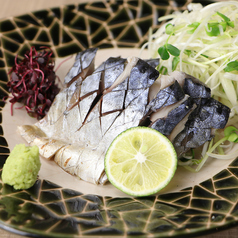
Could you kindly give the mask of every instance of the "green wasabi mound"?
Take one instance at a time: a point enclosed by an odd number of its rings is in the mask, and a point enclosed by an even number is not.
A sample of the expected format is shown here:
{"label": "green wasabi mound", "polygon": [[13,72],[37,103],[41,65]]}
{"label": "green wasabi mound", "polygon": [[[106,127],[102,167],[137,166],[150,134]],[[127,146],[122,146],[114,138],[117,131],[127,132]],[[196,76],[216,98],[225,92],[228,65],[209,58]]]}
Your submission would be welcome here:
{"label": "green wasabi mound", "polygon": [[13,186],[15,190],[22,189],[27,189],[33,186],[36,180],[37,180],[37,176],[41,166],[39,155],[39,148],[36,146],[25,146],[25,144],[17,144],[11,152],[5,163],[3,167],[2,175],[2,179],[3,183]]}

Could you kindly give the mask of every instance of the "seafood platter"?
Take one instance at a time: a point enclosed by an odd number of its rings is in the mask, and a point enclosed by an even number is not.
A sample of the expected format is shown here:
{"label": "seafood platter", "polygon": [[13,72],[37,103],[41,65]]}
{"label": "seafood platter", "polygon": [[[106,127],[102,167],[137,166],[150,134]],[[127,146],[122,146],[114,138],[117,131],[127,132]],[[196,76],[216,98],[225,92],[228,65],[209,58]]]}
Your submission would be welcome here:
{"label": "seafood platter", "polygon": [[[19,234],[52,237],[174,237],[200,235],[236,225],[238,220],[237,212],[238,190],[238,133],[238,72],[238,52],[237,48],[238,24],[236,17],[238,10],[238,2],[233,1],[221,2],[208,1],[197,4],[187,1],[180,3],[165,1],[161,4],[151,0],[125,1],[99,1],[44,10],[2,20],[1,27],[3,42],[0,48],[2,65],[0,73],[1,77],[1,127],[2,131],[0,151],[1,161],[1,174],[4,169],[4,164],[15,145],[23,143],[29,146],[38,146],[41,164],[38,176],[33,186],[27,189],[17,189],[1,180],[0,211],[0,227]],[[105,159],[114,139],[126,131],[136,127],[151,128],[166,137],[176,153],[176,170],[168,184],[158,191],[147,196],[131,196],[112,184],[105,166]],[[118,168],[122,168],[124,177],[130,172],[118,161]],[[138,174],[132,181],[140,185],[142,179]],[[33,71],[26,69],[33,61],[37,63]],[[46,66],[39,68],[47,61],[51,71],[46,75]],[[155,176],[156,164],[148,169]],[[12,25],[11,30],[6,30],[5,25]],[[54,59],[49,64],[48,53]],[[45,93],[50,88],[50,94]]]}

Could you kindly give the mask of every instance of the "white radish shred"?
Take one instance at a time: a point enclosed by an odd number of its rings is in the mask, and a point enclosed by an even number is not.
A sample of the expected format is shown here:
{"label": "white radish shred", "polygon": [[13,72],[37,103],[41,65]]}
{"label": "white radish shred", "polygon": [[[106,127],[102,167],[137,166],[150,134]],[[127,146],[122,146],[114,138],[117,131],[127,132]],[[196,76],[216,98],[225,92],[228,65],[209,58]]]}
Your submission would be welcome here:
{"label": "white radish shred", "polygon": [[[188,4],[188,10],[182,12],[178,12],[159,18],[159,22],[171,20],[165,23],[153,34],[151,28],[149,32],[149,39],[147,43],[143,45],[142,50],[147,47],[151,58],[161,58],[157,50],[168,43],[174,46],[180,50],[179,62],[174,70],[172,66],[173,55],[170,55],[169,59],[160,61],[159,68],[166,67],[168,75],[175,70],[187,73],[197,78],[208,86],[211,90],[212,97],[231,108],[230,121],[238,116],[238,68],[229,72],[224,71],[228,63],[238,60],[238,1],[224,1],[211,4],[204,7],[200,4]],[[233,159],[237,156],[238,150],[236,145],[232,142],[227,145],[220,145],[220,152],[210,151],[216,141],[212,141],[204,144],[200,161],[196,168],[193,168],[194,160],[192,159],[185,162],[179,161],[179,164],[194,172],[198,172],[207,160],[209,156],[218,159]],[[218,35],[208,36],[212,30],[209,26],[210,23],[218,23],[219,31]],[[222,14],[235,24],[233,26],[226,24],[226,29],[223,29],[221,22],[227,22],[218,13]],[[165,31],[168,24],[172,24],[175,30],[174,34],[167,35]],[[188,25],[199,22],[193,33],[189,32],[192,28]],[[235,152],[227,153],[227,152],[235,148]],[[229,147],[224,156],[223,150]],[[223,135],[218,133],[219,138]]]}
{"label": "white radish shred", "polygon": [[[180,50],[180,60],[176,70],[182,71],[195,77],[208,85],[211,88],[212,96],[234,110],[236,115],[237,113],[238,100],[238,71],[228,72],[232,75],[228,78],[224,69],[227,65],[230,62],[238,59],[238,1],[225,1],[211,4],[204,7],[200,4],[191,4],[187,7],[191,12],[187,10],[183,12],[176,12],[173,14],[159,18],[160,21],[171,19],[171,20],[162,25],[155,33],[150,32],[149,40],[142,48],[148,47],[149,53],[151,58],[155,58],[160,57],[158,53],[158,49],[165,44],[169,36],[165,31],[166,25],[170,23],[176,28],[176,32],[169,38],[168,43],[176,47]],[[215,22],[220,22],[224,21],[222,17],[217,14],[217,12],[221,13],[229,18],[234,23],[234,27],[227,26],[225,31],[219,24],[220,34],[217,36],[210,36],[205,32],[211,30],[208,25],[208,23]],[[172,56],[167,60],[161,60],[160,65],[166,67],[170,74],[172,71]],[[187,32],[192,29],[189,25],[197,21],[199,25],[192,34]],[[190,55],[184,54],[187,50],[191,51]]]}

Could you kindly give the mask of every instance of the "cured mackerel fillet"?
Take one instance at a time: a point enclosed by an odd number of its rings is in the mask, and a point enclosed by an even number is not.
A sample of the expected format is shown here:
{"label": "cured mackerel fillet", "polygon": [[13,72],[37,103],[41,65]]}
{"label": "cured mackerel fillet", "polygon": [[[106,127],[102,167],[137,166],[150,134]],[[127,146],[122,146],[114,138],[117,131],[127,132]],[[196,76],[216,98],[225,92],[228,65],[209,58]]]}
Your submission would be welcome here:
{"label": "cured mackerel fillet", "polygon": [[[216,129],[223,129],[226,125],[229,118],[230,108],[229,108],[211,97],[210,89],[204,84],[194,77],[183,72],[175,71],[169,75],[162,75],[157,81],[157,95],[153,97],[146,107],[146,114],[144,117],[143,125],[151,127],[159,131],[168,137],[172,142],[179,158],[186,152],[191,149],[199,147],[214,137],[214,133]],[[148,120],[144,120],[146,116]]]}
{"label": "cured mackerel fillet", "polygon": [[131,127],[137,126],[144,114],[148,100],[149,88],[159,76],[158,72],[152,65],[157,61],[147,62],[135,57],[125,59],[119,58],[110,58],[101,65],[96,70],[92,70],[96,49],[90,49],[78,54],[74,65],[65,78],[65,86],[62,90],[56,97],[47,115],[41,120],[34,125],[25,125],[18,128],[21,135],[30,145],[37,145],[40,150],[40,154],[47,159],[53,158],[56,163],[66,171],[86,181],[97,184],[104,184],[107,180],[104,170],[104,158],[106,151],[113,140],[119,133]]}
{"label": "cured mackerel fillet", "polygon": [[107,150],[114,138],[126,129],[137,126],[146,126],[156,129],[168,137],[172,142],[179,157],[192,148],[197,148],[207,141],[211,140],[215,129],[224,128],[229,117],[230,109],[211,97],[209,88],[197,79],[182,72],[174,72],[170,75],[159,77],[159,73],[155,68],[159,63],[158,59],[150,60],[144,60],[134,57],[126,59],[120,58],[110,58],[101,64],[98,68],[94,69],[94,60],[97,49],[89,49],[78,54],[75,62],[65,78],[64,87],[56,97],[47,115],[42,119],[33,125],[23,125],[18,128],[21,135],[30,145],[38,145],[41,155],[47,159],[52,159],[67,172],[89,182],[97,184],[104,184],[107,180],[104,169],[104,157]]}

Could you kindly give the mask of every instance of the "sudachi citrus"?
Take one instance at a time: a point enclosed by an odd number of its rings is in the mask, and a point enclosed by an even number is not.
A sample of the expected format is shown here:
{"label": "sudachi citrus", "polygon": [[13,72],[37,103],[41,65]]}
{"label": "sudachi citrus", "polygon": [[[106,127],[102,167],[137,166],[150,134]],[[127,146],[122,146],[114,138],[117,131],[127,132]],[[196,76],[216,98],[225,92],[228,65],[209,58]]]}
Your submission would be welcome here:
{"label": "sudachi citrus", "polygon": [[110,182],[116,187],[125,193],[134,196],[147,196],[156,193],[167,185],[173,177],[177,167],[177,156],[173,146],[169,139],[159,132],[153,129],[146,127],[133,127],[123,132],[117,136],[111,144],[105,156],[105,171]]}

